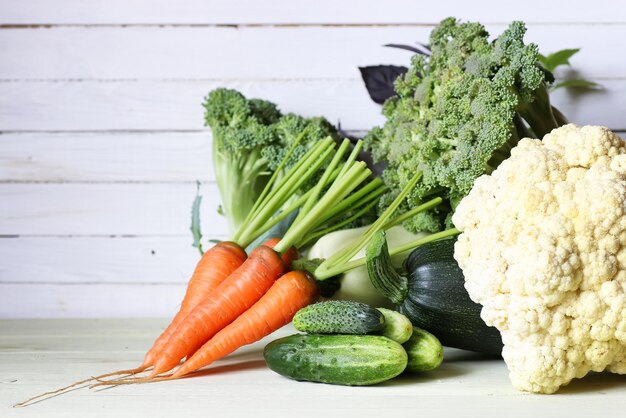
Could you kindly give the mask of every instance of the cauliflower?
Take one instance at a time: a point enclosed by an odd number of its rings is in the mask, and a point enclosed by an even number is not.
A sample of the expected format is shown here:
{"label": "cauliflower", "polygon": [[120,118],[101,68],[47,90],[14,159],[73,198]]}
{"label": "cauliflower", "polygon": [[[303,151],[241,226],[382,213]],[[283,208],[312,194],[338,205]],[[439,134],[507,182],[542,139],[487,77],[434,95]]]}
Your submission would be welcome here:
{"label": "cauliflower", "polygon": [[605,371],[626,375],[626,150],[624,141],[606,128],[591,126],[580,127],[570,124],[554,130],[542,140],[525,138],[512,150],[511,155],[493,173],[478,178],[468,196],[460,202],[452,219],[456,227],[462,231],[455,246],[455,256],[465,276],[465,286],[472,300],[482,305],[481,316],[487,325],[495,326],[501,332],[504,345],[502,355],[508,367],[513,385],[522,390],[541,393],[552,393],[575,378],[581,378],[591,371]]}

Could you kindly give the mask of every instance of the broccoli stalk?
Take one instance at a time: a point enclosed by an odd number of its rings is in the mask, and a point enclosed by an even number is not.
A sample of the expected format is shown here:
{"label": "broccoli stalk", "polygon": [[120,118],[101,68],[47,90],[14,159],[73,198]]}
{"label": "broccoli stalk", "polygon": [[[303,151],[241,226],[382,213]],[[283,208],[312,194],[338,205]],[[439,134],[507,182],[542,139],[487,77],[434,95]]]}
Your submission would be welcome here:
{"label": "broccoli stalk", "polygon": [[275,136],[270,124],[279,119],[281,115],[274,104],[260,100],[248,100],[241,94],[234,90],[220,88],[209,93],[204,102],[206,124],[210,126],[213,134],[212,152],[213,164],[218,186],[222,199],[221,212],[227,219],[231,231],[236,230],[242,223],[272,174],[267,159],[262,156],[262,149],[275,141]]}
{"label": "broccoli stalk", "polygon": [[380,200],[379,212],[383,212],[419,169],[423,174],[422,179],[412,191],[399,211],[405,211],[417,205],[427,197],[441,197],[444,203],[407,220],[404,224],[409,230],[437,232],[450,222],[450,216],[459,201],[469,192],[476,178],[483,174],[492,172],[500,163],[509,157],[511,150],[522,137],[541,137],[566,122],[566,118],[550,104],[548,88],[554,77],[540,64],[537,45],[523,43],[526,28],[522,22],[514,22],[497,38],[490,42],[488,33],[480,23],[459,23],[453,17],[442,21],[432,32],[430,38],[432,56],[415,55],[407,73],[396,80],[395,89],[398,96],[388,100],[382,108],[387,120],[383,127],[375,128],[366,136],[365,141],[375,160],[388,163],[382,177],[391,192]]}

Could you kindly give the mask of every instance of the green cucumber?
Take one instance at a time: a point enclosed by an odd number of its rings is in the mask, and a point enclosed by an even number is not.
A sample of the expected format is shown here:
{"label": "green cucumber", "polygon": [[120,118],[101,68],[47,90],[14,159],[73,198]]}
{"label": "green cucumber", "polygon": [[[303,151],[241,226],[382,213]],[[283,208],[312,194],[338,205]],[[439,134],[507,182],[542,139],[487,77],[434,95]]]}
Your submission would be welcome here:
{"label": "green cucumber", "polygon": [[310,305],[298,311],[293,319],[293,325],[298,331],[316,334],[366,334],[382,330],[385,326],[383,314],[376,309],[366,304],[352,301],[325,301]]}
{"label": "green cucumber", "polygon": [[443,348],[441,343],[435,336],[428,332],[419,328],[414,327],[411,338],[406,342],[403,345],[408,355],[408,364],[406,370],[408,372],[423,372],[432,370],[438,367],[441,363],[443,359]]}
{"label": "green cucumber", "polygon": [[310,335],[297,334],[273,341],[266,346],[264,352],[264,358],[269,368],[279,374],[296,380],[355,386],[376,384],[390,379],[402,373],[407,365],[408,359],[407,354],[403,347],[394,341],[382,336],[370,335]]}
{"label": "green cucumber", "polygon": [[385,321],[385,326],[381,333],[384,336],[402,344],[409,340],[413,333],[413,327],[411,321],[404,315],[398,312],[384,308],[376,308],[384,315]]}

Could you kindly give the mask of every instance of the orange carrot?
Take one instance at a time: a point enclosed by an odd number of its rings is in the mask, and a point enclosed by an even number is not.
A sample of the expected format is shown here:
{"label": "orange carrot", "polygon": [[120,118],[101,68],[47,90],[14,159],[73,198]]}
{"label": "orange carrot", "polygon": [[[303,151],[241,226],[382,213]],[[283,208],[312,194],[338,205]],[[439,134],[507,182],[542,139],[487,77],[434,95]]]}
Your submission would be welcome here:
{"label": "orange carrot", "polygon": [[200,303],[221,283],[246,260],[247,256],[244,249],[234,242],[224,241],[215,245],[204,254],[198,263],[188,284],[187,289],[179,310],[168,327],[162,332],[146,355],[142,364],[138,369],[142,370],[153,365],[155,360],[163,349],[173,332],[189,313]]}
{"label": "orange carrot", "polygon": [[[299,251],[293,246],[282,255],[282,259],[287,269],[291,269],[291,263],[300,257]],[[264,242],[265,246],[272,248],[280,242],[280,238],[274,237],[276,238],[271,238]]]}
{"label": "orange carrot", "polygon": [[151,377],[170,370],[175,366],[187,355],[194,352],[210,338],[244,312],[263,296],[272,285],[285,271],[285,266],[279,254],[269,247],[262,246],[255,248],[244,263],[210,293],[207,298],[195,307],[175,329],[164,348],[154,362]]}
{"label": "orange carrot", "polygon": [[298,310],[314,302],[318,296],[318,289],[314,279],[307,272],[300,270],[294,270],[283,275],[277,280],[262,298],[230,324],[217,333],[208,341],[173,374],[171,378],[178,378],[206,366],[243,346],[257,341],[289,323]]}

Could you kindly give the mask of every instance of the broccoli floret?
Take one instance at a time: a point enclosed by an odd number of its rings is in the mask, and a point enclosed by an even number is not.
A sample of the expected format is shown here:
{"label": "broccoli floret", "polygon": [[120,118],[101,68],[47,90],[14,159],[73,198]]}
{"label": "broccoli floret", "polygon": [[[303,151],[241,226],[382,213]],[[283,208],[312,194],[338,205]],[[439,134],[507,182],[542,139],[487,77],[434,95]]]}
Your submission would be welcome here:
{"label": "broccoli floret", "polygon": [[287,163],[287,167],[291,166],[301,158],[311,146],[321,139],[325,138],[330,136],[337,141],[338,137],[336,128],[325,119],[321,117],[306,118],[292,113],[288,113],[277,120],[273,127],[278,138],[277,142],[268,147],[263,150],[263,154],[268,160],[271,168],[275,170],[283,159],[293,143],[298,142]]}
{"label": "broccoli floret", "polygon": [[271,174],[267,161],[261,155],[262,149],[275,142],[275,134],[269,123],[276,120],[281,115],[274,104],[261,100],[248,100],[239,92],[231,89],[219,88],[210,92],[204,103],[206,124],[211,127],[213,138],[213,162],[217,183],[222,199],[221,212],[227,218],[231,231],[236,230],[246,217],[248,212],[265,186]]}
{"label": "broccoli floret", "polygon": [[[287,169],[297,162],[316,142],[328,137],[338,139],[337,131],[334,126],[322,117],[305,118],[291,113],[283,116],[274,103],[259,99],[248,99],[236,90],[219,88],[210,92],[204,102],[206,124],[211,128],[213,136],[213,161],[216,178],[222,200],[221,213],[227,218],[231,232],[235,231],[242,224],[273,173],[294,143],[299,141],[285,167]],[[315,184],[320,176],[313,176],[301,189],[306,191]],[[325,167],[321,166],[320,175]]]}
{"label": "broccoli floret", "polygon": [[537,45],[522,42],[526,28],[522,22],[515,22],[493,42],[489,42],[489,34],[480,23],[460,23],[452,17],[442,21],[431,33],[430,40],[432,56],[416,55],[408,72],[396,80],[395,89],[398,95],[384,103],[383,112],[387,119],[385,125],[369,132],[364,141],[376,161],[388,163],[382,178],[391,190],[390,197],[381,200],[379,212],[385,209],[395,196],[419,169],[424,176],[408,197],[405,210],[417,205],[425,199],[437,196],[444,198],[444,204],[407,221],[404,225],[414,231],[424,230],[433,232],[441,229],[458,202],[468,193],[477,177],[492,171],[510,155],[510,151],[523,136],[539,137],[566,122],[564,118],[556,119],[550,104],[547,87],[553,79],[550,73],[540,66]]}

